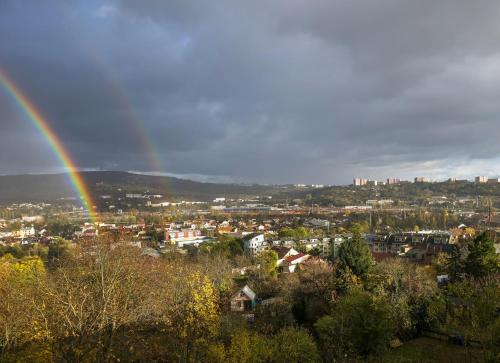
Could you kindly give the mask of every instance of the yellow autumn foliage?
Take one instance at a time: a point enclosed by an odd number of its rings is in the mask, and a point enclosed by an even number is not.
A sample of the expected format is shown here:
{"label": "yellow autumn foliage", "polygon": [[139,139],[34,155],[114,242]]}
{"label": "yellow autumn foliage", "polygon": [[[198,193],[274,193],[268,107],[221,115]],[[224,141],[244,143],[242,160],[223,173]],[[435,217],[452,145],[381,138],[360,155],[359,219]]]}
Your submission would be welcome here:
{"label": "yellow autumn foliage", "polygon": [[196,338],[207,334],[211,336],[217,332],[218,313],[217,300],[217,294],[209,278],[198,271],[189,275],[186,282],[190,294],[189,299],[186,305],[186,311],[184,321],[184,328],[182,334],[184,337],[191,336]]}
{"label": "yellow autumn foliage", "polygon": [[47,337],[47,331],[45,327],[43,316],[43,306],[38,299],[37,292],[38,283],[44,278],[46,273],[43,262],[37,257],[32,257],[18,260],[10,256],[4,256],[0,261],[0,300],[2,304],[0,311],[0,347],[5,348],[15,345],[19,345],[25,342],[43,339]]}

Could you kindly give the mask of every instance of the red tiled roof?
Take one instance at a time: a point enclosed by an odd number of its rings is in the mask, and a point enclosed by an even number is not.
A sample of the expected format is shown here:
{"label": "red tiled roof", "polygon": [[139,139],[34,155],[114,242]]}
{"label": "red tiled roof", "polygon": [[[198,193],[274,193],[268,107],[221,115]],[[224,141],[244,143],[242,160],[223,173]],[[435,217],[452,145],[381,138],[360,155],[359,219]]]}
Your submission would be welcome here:
{"label": "red tiled roof", "polygon": [[305,255],[307,254],[301,253],[296,254],[298,255],[288,256],[284,259],[288,262],[291,262],[297,259],[301,258],[308,255]]}

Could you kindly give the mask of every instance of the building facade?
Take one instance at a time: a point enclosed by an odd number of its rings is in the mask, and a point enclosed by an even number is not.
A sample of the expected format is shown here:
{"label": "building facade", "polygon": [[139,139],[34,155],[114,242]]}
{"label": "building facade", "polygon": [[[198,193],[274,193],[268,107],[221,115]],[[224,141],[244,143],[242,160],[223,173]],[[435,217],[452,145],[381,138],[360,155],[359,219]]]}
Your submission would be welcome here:
{"label": "building facade", "polygon": [[362,178],[354,178],[353,181],[353,185],[356,186],[363,186],[367,184],[368,183],[368,179]]}
{"label": "building facade", "polygon": [[244,253],[250,256],[255,256],[263,250],[266,246],[265,238],[264,234],[251,234],[244,239]]}
{"label": "building facade", "polygon": [[429,182],[429,179],[426,177],[415,177],[414,180],[415,183],[425,183]]}

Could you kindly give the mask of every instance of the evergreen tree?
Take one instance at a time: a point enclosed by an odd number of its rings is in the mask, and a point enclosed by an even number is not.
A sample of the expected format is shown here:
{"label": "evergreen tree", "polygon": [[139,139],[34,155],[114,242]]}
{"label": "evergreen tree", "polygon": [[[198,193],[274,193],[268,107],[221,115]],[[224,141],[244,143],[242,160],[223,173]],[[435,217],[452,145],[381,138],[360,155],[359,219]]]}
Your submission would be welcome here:
{"label": "evergreen tree", "polygon": [[343,243],[340,248],[339,253],[339,259],[343,267],[348,267],[358,276],[362,277],[366,275],[374,264],[373,258],[370,249],[360,234],[355,234],[353,238]]}
{"label": "evergreen tree", "polygon": [[462,257],[462,252],[459,246],[455,245],[452,245],[452,249],[450,255],[446,264],[446,269],[449,275],[449,278],[453,281],[460,279],[464,268],[463,264],[464,264]]}
{"label": "evergreen tree", "polygon": [[494,244],[490,233],[484,232],[476,237],[468,246],[468,254],[465,263],[465,273],[474,278],[479,278],[500,272],[499,260],[495,250]]}

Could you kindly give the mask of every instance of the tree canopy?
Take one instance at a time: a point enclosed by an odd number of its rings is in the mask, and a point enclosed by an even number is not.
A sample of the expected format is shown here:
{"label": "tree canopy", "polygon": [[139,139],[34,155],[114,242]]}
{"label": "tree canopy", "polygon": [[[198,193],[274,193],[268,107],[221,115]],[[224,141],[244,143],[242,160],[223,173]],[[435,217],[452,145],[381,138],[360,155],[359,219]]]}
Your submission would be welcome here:
{"label": "tree canopy", "polygon": [[480,278],[492,274],[500,272],[500,259],[496,253],[491,233],[485,232],[477,236],[467,247],[468,252],[464,266],[465,273],[474,278]]}
{"label": "tree canopy", "polygon": [[346,241],[342,244],[339,250],[339,260],[342,265],[352,270],[357,276],[364,277],[370,270],[374,263],[372,255],[370,250],[363,238],[359,234],[355,234],[353,238]]}

